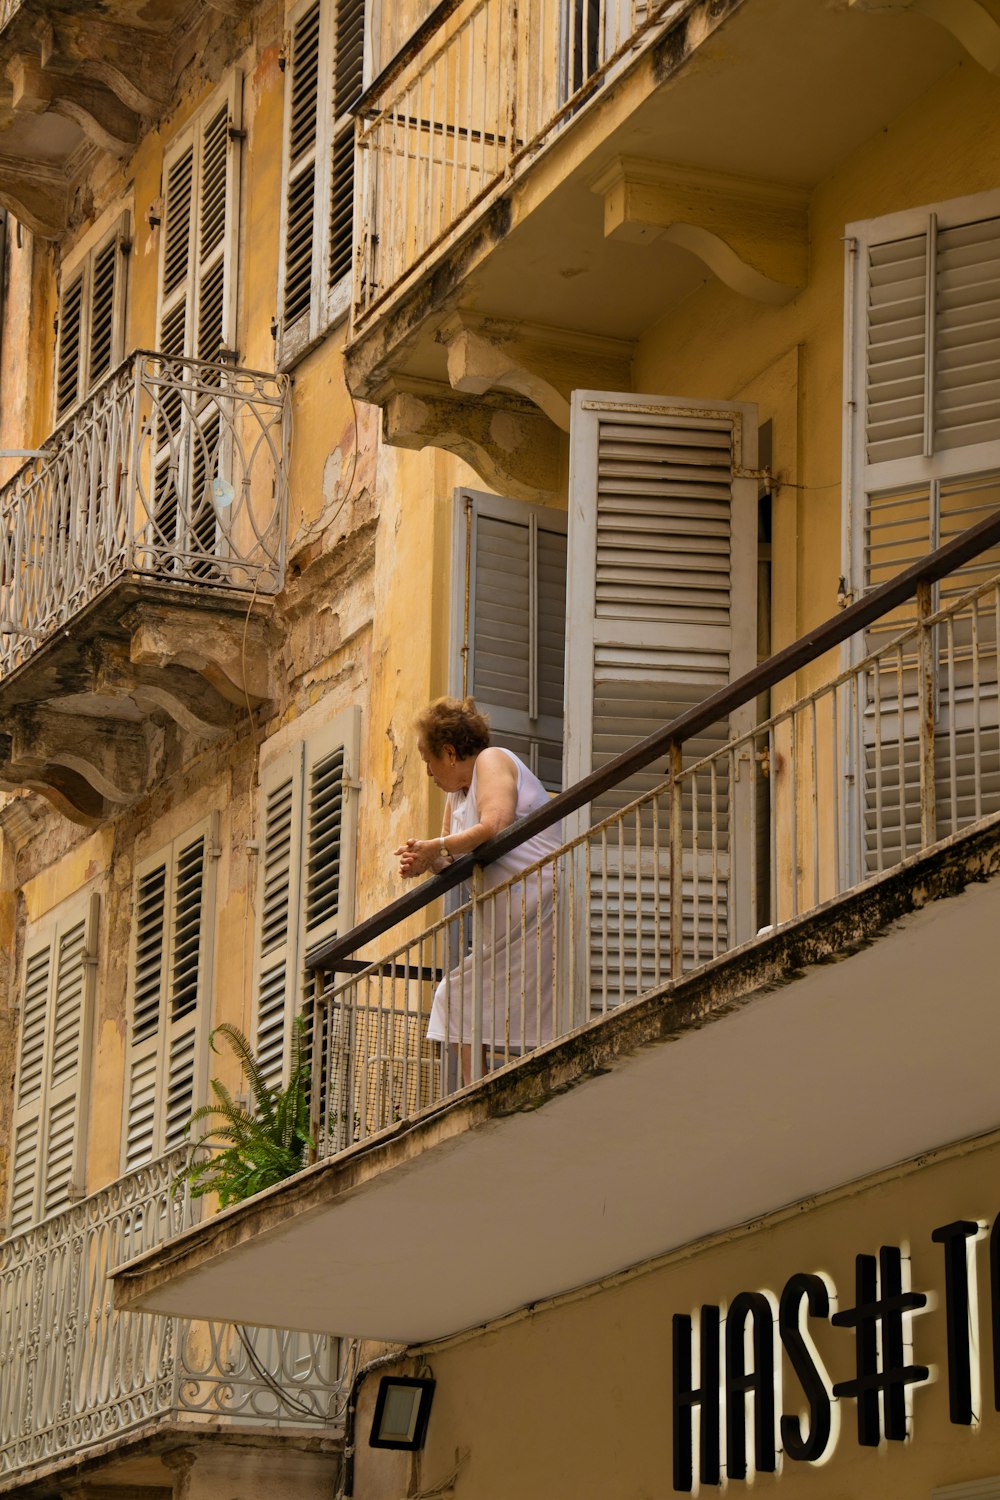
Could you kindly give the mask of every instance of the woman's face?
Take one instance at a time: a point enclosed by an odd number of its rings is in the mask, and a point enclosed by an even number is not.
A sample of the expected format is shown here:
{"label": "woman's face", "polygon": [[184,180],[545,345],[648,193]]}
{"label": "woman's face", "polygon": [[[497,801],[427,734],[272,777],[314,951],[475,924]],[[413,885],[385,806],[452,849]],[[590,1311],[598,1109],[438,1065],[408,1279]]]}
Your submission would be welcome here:
{"label": "woman's face", "polygon": [[458,760],[454,748],[446,743],[439,753],[435,753],[424,742],[418,742],[418,749],[429,776],[442,791],[449,792],[466,789],[471,779],[467,768]]}

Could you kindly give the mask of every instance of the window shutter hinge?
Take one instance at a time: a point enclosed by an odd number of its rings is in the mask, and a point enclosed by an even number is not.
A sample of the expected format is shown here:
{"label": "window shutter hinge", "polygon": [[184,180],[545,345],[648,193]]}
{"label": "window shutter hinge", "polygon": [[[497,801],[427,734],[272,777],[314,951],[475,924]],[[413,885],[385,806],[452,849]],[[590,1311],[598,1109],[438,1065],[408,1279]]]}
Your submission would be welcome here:
{"label": "window shutter hinge", "polygon": [[132,251],[133,245],[130,239],[124,237],[118,240],[118,249],[120,254],[124,257],[128,257]]}
{"label": "window shutter hinge", "polygon": [[206,842],[206,857],[215,860],[220,859],[222,852],[222,847],[220,837],[220,815],[217,809],[211,815],[211,820],[209,832]]}
{"label": "window shutter hinge", "polygon": [[837,597],[837,606],[842,609],[845,608],[853,602],[853,591],[848,588],[846,579],[843,575],[838,579]]}
{"label": "window shutter hinge", "polygon": [[362,783],[360,780],[351,778],[345,774],[342,780],[342,784],[345,789],[358,794],[362,789]]}
{"label": "window shutter hinge", "polygon": [[769,467],[758,469],[752,469],[734,465],[731,472],[734,478],[756,479],[764,481],[770,486],[773,481],[773,476]]}
{"label": "window shutter hinge", "polygon": [[246,140],[247,134],[246,130],[230,125],[227,131],[229,140],[234,141],[242,141]]}

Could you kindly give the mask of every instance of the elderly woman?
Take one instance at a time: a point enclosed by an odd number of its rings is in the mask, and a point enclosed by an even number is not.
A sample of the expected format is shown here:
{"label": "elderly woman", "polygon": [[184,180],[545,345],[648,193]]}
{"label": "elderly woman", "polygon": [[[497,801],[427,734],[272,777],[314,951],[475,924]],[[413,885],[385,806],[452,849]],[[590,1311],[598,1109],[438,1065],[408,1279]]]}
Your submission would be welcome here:
{"label": "elderly woman", "polygon": [[[447,795],[441,836],[426,840],[410,838],[397,850],[403,879],[442,870],[458,856],[472,851],[505,828],[548,802],[548,793],[533,772],[510,750],[490,746],[488,724],[471,699],[442,698],[431,704],[416,720],[419,752],[430,777]],[[552,1038],[552,866],[548,864],[502,890],[484,908],[482,1043],[503,1057],[516,1054]],[[463,1045],[464,1072],[468,1078],[472,1034],[473,954],[467,955],[436,987],[427,1037]],[[528,839],[484,870],[485,890],[500,886],[555,850],[562,838],[557,824]]]}

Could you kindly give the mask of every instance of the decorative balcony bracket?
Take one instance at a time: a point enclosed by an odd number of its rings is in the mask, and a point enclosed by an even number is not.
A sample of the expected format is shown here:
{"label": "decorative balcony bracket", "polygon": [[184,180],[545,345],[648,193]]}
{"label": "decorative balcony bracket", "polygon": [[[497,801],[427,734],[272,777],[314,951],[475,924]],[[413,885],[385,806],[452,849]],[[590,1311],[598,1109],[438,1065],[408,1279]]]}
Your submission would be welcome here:
{"label": "decorative balcony bracket", "polygon": [[134,28],[101,19],[89,13],[84,15],[60,15],[45,29],[40,41],[42,67],[70,68],[101,83],[119,99],[122,105],[138,114],[157,117],[167,104],[171,91],[172,59],[169,47],[164,47],[161,39],[146,38]]}
{"label": "decorative balcony bracket", "polygon": [[988,72],[1000,75],[1000,26],[979,0],[850,0],[850,6],[862,11],[898,11],[909,10],[918,13],[939,24],[951,33],[972,58]]}
{"label": "decorative balcony bracket", "polygon": [[570,431],[570,394],[575,388],[628,389],[633,346],[628,341],[575,334],[563,330],[485,318],[460,310],[445,322],[436,338],[447,347],[449,380],[454,390],[479,396],[489,390],[504,389],[533,402],[562,432]]}
{"label": "decorative balcony bracket", "polygon": [[277,653],[277,642],[268,620],[255,613],[222,617],[194,609],[186,610],[139,603],[122,620],[131,633],[130,660],[134,665],[161,668],[180,667],[199,674],[221,699],[244,710],[272,703],[276,695],[272,666]]}
{"label": "decorative balcony bracket", "polygon": [[99,147],[117,156],[123,156],[134,148],[140,133],[140,117],[101,83],[64,75],[43,67],[40,57],[19,53],[13,56],[7,66],[7,73],[13,88],[12,106],[14,111],[31,114],[56,113],[74,122],[86,137]]}
{"label": "decorative balcony bracket", "polygon": [[163,736],[151,726],[41,707],[16,710],[5,722],[5,734],[0,737],[0,787],[6,789],[25,788],[43,793],[73,821],[89,824],[98,822],[139,797],[147,789],[159,758],[157,743]]}
{"label": "decorative balcony bracket", "polygon": [[775,306],[788,303],[805,284],[807,271],[807,192],[794,187],[633,158],[618,158],[591,183],[593,191],[604,198],[604,235],[646,245],[661,238],[694,254],[726,285],[746,298]]}
{"label": "decorative balcony bracket", "polygon": [[503,494],[535,503],[553,499],[559,484],[561,435],[552,422],[535,407],[513,397],[489,394],[477,399],[456,395],[449,387],[434,381],[396,378],[378,391],[373,398],[383,409],[384,436],[390,444],[419,450],[428,446],[449,450],[470,464],[489,486]]}
{"label": "decorative balcony bracket", "polygon": [[239,716],[237,707],[219,693],[200,674],[176,665],[151,665],[130,660],[129,648],[116,641],[101,639],[95,642],[90,654],[93,668],[93,682],[88,696],[92,703],[115,705],[132,703],[143,715],[163,711],[185,731],[199,739],[214,740],[230,732]]}
{"label": "decorative balcony bracket", "polygon": [[33,233],[47,239],[58,238],[68,225],[71,190],[68,174],[57,167],[0,152],[0,202]]}

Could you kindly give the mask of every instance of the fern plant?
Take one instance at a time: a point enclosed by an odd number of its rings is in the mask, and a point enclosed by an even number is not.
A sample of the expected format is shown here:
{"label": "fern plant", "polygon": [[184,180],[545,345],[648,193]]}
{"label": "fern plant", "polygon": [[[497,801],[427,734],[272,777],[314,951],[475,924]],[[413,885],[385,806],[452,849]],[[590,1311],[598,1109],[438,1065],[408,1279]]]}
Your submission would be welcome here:
{"label": "fern plant", "polygon": [[193,1198],[216,1192],[221,1207],[240,1202],[300,1170],[307,1162],[307,1153],[315,1147],[309,1133],[309,1067],[304,1056],[305,1018],[297,1016],[292,1031],[288,1085],[283,1088],[268,1085],[244,1034],[233,1024],[224,1022],[211,1033],[211,1048],[217,1053],[216,1038],[221,1035],[228,1043],[249,1083],[251,1107],[242,1105],[217,1077],[209,1081],[216,1102],[197,1109],[191,1118],[191,1125],[210,1118],[214,1122],[193,1146],[213,1148],[210,1157],[192,1162],[178,1174],[173,1190],[176,1194],[188,1183]]}

